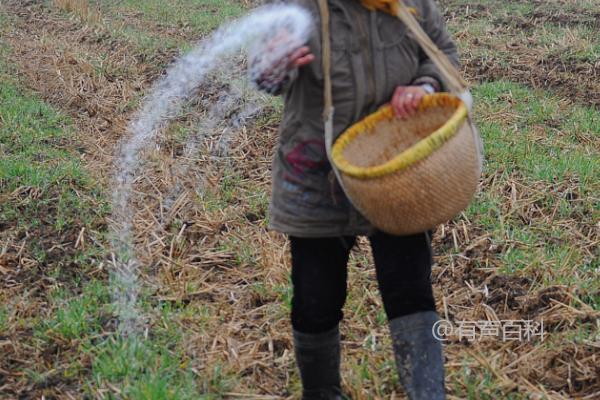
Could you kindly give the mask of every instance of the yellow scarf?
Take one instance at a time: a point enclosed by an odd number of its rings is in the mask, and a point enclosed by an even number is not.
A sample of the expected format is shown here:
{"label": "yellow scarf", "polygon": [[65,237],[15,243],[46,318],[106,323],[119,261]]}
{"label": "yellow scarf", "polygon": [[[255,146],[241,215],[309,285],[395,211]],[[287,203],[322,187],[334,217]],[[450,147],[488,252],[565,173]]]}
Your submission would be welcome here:
{"label": "yellow scarf", "polygon": [[397,15],[398,7],[398,0],[360,0],[363,6],[370,10],[377,10],[393,15]]}
{"label": "yellow scarf", "polygon": [[[398,0],[361,0],[362,5],[366,8],[370,10],[378,10],[389,14],[397,17],[398,9]],[[416,14],[416,9],[410,7],[409,10],[412,14]]]}

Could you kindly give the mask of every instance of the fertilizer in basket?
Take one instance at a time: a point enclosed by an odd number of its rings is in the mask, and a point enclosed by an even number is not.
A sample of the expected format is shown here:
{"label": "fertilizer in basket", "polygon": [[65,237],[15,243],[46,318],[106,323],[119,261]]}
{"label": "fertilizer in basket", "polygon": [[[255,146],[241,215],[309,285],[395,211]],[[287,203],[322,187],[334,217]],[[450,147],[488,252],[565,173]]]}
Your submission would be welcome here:
{"label": "fertilizer in basket", "polygon": [[115,235],[113,242],[113,256],[114,272],[112,276],[113,294],[120,322],[119,329],[124,336],[135,335],[140,327],[139,313],[136,306],[139,287],[137,282],[139,265],[135,256],[132,230],[134,210],[131,202],[132,186],[139,174],[141,152],[151,144],[160,130],[170,118],[174,118],[183,104],[208,77],[210,72],[225,67],[227,59],[239,54],[240,51],[252,51],[263,45],[273,33],[284,33],[284,40],[279,40],[276,46],[269,47],[269,56],[260,58],[259,62],[266,66],[284,57],[291,51],[307,42],[312,26],[310,15],[306,10],[294,5],[272,5],[259,8],[245,17],[219,28],[210,38],[201,42],[189,53],[176,62],[153,87],[129,128],[131,134],[122,145],[116,164],[115,187],[112,198],[113,220]]}

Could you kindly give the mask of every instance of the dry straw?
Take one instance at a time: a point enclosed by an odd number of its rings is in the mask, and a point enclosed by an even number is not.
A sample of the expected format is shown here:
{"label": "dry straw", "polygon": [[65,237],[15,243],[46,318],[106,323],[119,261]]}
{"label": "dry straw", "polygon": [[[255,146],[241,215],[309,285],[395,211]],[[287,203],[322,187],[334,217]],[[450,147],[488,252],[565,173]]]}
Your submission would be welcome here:
{"label": "dry straw", "polygon": [[72,13],[78,17],[79,17],[81,21],[90,24],[95,25],[101,22],[101,14],[99,9],[91,7],[88,0],[54,0],[53,3],[55,6],[67,12]]}

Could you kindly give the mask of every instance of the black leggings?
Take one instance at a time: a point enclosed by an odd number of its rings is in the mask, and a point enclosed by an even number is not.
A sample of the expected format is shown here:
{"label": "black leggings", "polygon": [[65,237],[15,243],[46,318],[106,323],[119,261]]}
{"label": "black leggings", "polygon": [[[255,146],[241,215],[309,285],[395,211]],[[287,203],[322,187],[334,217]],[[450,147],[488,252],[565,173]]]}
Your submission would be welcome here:
{"label": "black leggings", "polygon": [[[306,238],[290,237],[291,246],[293,295],[291,316],[293,328],[302,333],[320,333],[330,330],[340,322],[343,316],[342,309],[346,299],[347,283],[347,264],[350,251],[355,242],[355,236],[331,238]],[[430,278],[432,259],[429,233],[425,233],[401,237],[379,232],[369,237],[374,257],[377,278],[387,317],[391,319],[421,311],[435,311],[435,305]]]}

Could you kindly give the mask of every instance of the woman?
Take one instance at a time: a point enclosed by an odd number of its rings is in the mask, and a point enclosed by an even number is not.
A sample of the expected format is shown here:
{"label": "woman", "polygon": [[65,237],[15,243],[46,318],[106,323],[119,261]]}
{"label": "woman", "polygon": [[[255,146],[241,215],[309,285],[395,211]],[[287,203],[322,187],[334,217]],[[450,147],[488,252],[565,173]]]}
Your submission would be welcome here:
{"label": "woman", "polygon": [[[285,104],[279,144],[273,164],[273,186],[270,210],[270,228],[287,234],[291,243],[293,297],[291,314],[295,352],[303,386],[303,399],[342,399],[340,380],[340,342],[338,326],[346,296],[347,261],[357,235],[368,235],[373,252],[378,282],[390,328],[397,367],[404,388],[411,399],[444,399],[444,376],[441,344],[432,336],[432,327],[438,319],[430,279],[432,257],[430,232],[400,237],[375,230],[351,204],[338,184],[326,154],[322,117],[323,107],[322,35],[317,28],[306,46],[295,50],[289,57],[267,71],[253,71],[257,86],[272,93],[284,92]],[[353,124],[390,101],[398,118],[405,118],[414,113],[424,94],[445,89],[437,70],[393,13],[394,0],[326,0],[328,5],[331,37],[331,74],[335,112],[333,127],[336,136]],[[435,43],[453,62],[457,63],[456,49],[432,0],[406,0],[424,29]],[[298,0],[301,5],[312,11],[317,22],[320,18],[318,0]],[[284,69],[286,74],[273,73]]]}

